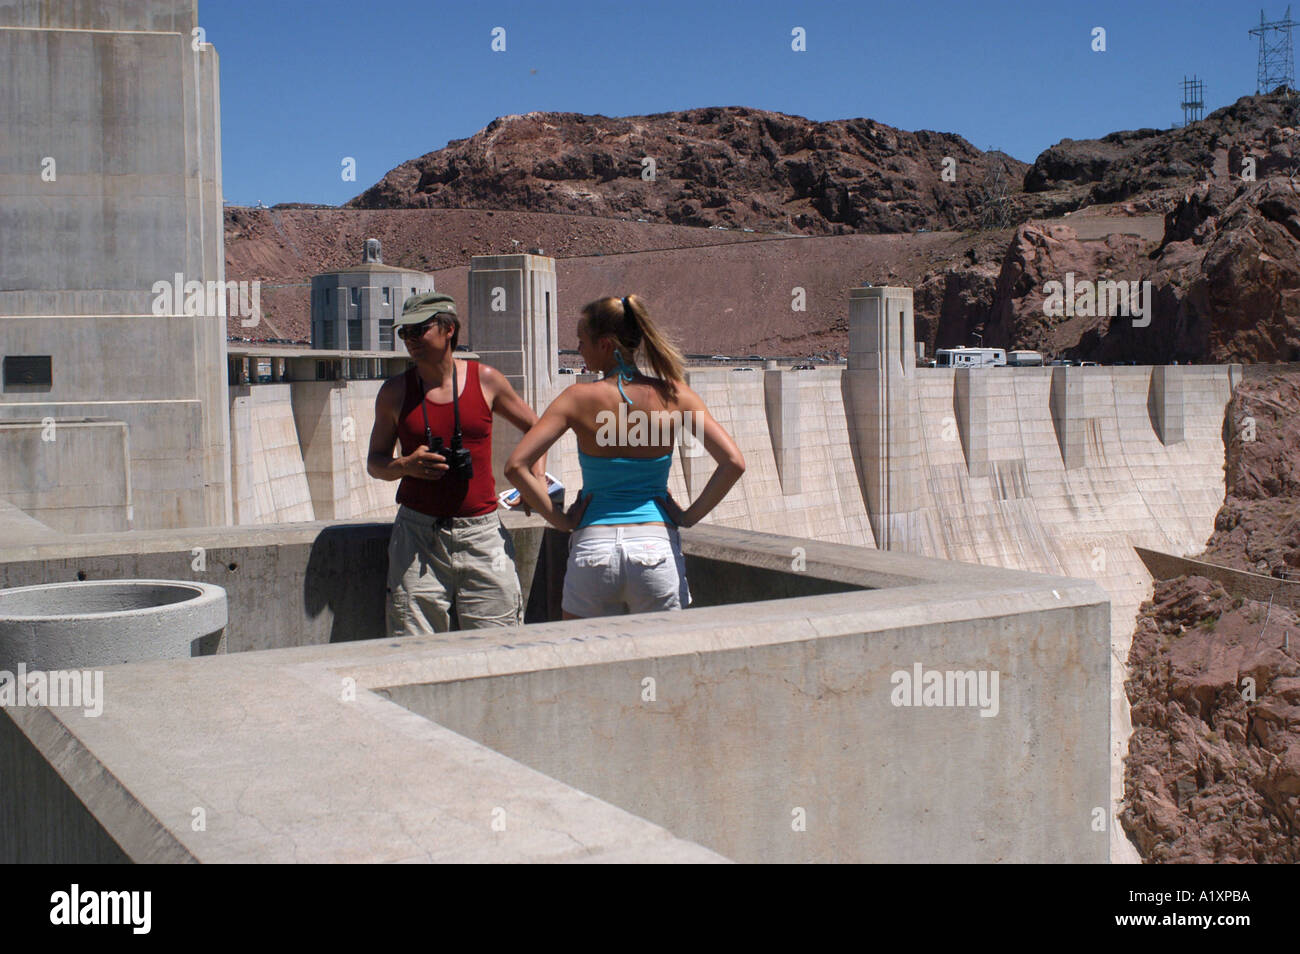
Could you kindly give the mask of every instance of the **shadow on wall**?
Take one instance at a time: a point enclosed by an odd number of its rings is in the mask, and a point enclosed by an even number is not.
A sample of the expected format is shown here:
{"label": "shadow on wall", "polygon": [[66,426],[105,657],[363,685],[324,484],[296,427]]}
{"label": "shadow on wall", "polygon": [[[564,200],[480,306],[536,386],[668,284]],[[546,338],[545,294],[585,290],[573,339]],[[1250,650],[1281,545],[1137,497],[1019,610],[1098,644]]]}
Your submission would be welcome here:
{"label": "shadow on wall", "polygon": [[[332,617],[328,642],[335,643],[386,637],[387,544],[392,525],[375,523],[324,528],[311,547],[302,583],[303,612],[309,620],[328,610]],[[686,561],[694,608],[860,590],[861,586],[818,578],[816,574],[763,568],[687,554]],[[529,526],[510,529],[516,550],[516,563],[525,603],[525,625],[561,620],[561,603],[570,536],[548,527]],[[453,607],[453,630],[457,626]]]}
{"label": "shadow on wall", "polygon": [[[841,385],[841,398],[845,412],[846,421],[848,425],[846,429],[850,451],[862,501],[870,510],[871,498],[868,493],[868,479],[864,469],[866,457],[864,451],[863,442],[866,437],[861,430],[860,424],[867,419],[871,409],[862,405],[866,404],[865,400],[855,399],[855,393],[858,389],[850,384],[857,379],[846,372],[840,375]],[[873,532],[877,530],[873,524]]]}
{"label": "shadow on wall", "polygon": [[[328,641],[334,643],[386,637],[388,549],[392,523],[375,523],[324,528],[312,545],[302,583],[303,612],[311,620],[329,609],[332,619]],[[516,565],[525,602],[525,624],[560,620],[564,571],[568,553],[568,535],[553,529],[529,526],[510,530],[516,550]],[[453,629],[459,627],[453,606],[452,617]]]}
{"label": "shadow on wall", "polygon": [[317,537],[311,548],[302,582],[303,611],[310,620],[328,609],[333,617],[328,642],[344,642],[382,637],[384,633],[388,533],[380,531],[391,531],[391,524],[368,524],[325,528]]}

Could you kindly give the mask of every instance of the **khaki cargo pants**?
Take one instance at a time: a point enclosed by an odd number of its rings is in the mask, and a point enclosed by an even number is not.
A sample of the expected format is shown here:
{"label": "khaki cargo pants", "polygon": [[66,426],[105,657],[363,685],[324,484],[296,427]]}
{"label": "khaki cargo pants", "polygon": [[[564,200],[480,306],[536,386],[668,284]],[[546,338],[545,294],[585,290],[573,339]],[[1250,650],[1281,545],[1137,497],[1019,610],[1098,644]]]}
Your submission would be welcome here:
{"label": "khaki cargo pants", "polygon": [[429,635],[452,630],[451,610],[454,604],[460,629],[515,626],[522,623],[522,594],[516,571],[514,546],[496,511],[479,517],[436,518],[404,506],[399,506],[388,548],[386,625],[388,636]]}

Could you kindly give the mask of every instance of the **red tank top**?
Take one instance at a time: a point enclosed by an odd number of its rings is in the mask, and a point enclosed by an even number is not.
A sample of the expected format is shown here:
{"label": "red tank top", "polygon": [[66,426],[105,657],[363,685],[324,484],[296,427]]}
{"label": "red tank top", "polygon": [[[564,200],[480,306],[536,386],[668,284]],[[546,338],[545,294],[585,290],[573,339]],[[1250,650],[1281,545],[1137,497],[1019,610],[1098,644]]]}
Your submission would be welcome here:
{"label": "red tank top", "polygon": [[[467,361],[466,381],[459,400],[463,447],[471,452],[474,475],[468,482],[449,470],[440,480],[433,481],[407,476],[400,480],[395,501],[430,516],[441,517],[466,517],[487,514],[498,508],[492,466],[492,413],[483,397],[477,362]],[[425,420],[421,408],[422,394],[417,368],[411,367],[405,374],[406,388],[405,397],[398,420],[398,434],[402,455],[409,455],[425,442]],[[441,436],[445,448],[449,447],[454,427],[452,402],[442,404],[424,400],[430,430],[435,437]]]}

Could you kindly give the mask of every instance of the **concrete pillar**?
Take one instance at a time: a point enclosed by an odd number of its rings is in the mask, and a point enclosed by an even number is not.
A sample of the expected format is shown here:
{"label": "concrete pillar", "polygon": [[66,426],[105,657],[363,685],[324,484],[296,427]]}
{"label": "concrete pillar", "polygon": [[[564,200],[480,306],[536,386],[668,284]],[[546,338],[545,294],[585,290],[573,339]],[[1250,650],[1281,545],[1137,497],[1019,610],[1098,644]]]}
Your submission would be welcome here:
{"label": "concrete pillar", "polygon": [[[800,463],[800,381],[798,372],[782,371],[773,367],[764,371],[764,392],[766,419],[783,496],[801,492]],[[767,362],[774,366],[777,362]]]}
{"label": "concrete pillar", "polygon": [[1180,366],[1153,366],[1148,395],[1148,410],[1155,432],[1165,447],[1184,442],[1184,368]]}
{"label": "concrete pillar", "polygon": [[921,483],[919,429],[914,399],[915,361],[912,288],[880,286],[851,289],[849,304],[849,359],[843,380],[852,452],[878,549],[906,549],[920,516],[918,491]]}
{"label": "concrete pillar", "polygon": [[[523,399],[538,413],[542,412],[558,377],[558,334],[555,259],[539,254],[472,256],[468,282],[468,308],[463,310],[461,342],[477,353],[481,361],[503,373]],[[493,427],[493,471],[498,485],[506,486],[502,467],[521,437],[508,423]]]}
{"label": "concrete pillar", "polygon": [[[348,505],[350,482],[356,478],[348,472],[349,464],[342,438],[343,423],[347,416],[347,380],[338,379],[333,381],[303,381],[295,384],[290,390],[293,413],[300,444],[315,520],[347,519],[352,516]],[[367,434],[355,439],[367,440]]]}
{"label": "concrete pillar", "polygon": [[[5,349],[52,357],[53,385],[45,391],[4,395],[8,405],[20,404],[23,417],[58,416],[61,408],[94,402],[97,415],[123,421],[128,427],[136,526],[141,529],[228,525],[231,518],[226,320],[186,313],[179,291],[187,282],[224,282],[218,58],[213,45],[192,46],[191,31],[199,25],[195,0],[132,0],[128,3],[31,2],[0,0],[0,80],[5,106],[0,109],[0,317]],[[159,281],[170,287],[164,295],[153,290]]]}
{"label": "concrete pillar", "polygon": [[1052,368],[1050,404],[1051,415],[1065,470],[1074,470],[1085,466],[1085,430],[1087,423],[1084,394],[1083,369],[1069,366],[1057,366]]}
{"label": "concrete pillar", "polygon": [[989,449],[988,416],[991,369],[962,367],[955,370],[953,406],[957,427],[966,459],[969,475],[973,477],[983,477],[989,474]]}
{"label": "concrete pillar", "polygon": [[246,382],[230,389],[230,420],[229,429],[231,444],[232,468],[232,501],[235,525],[255,522],[257,512],[254,499],[255,483],[253,465],[253,456],[257,451],[254,439],[252,423],[252,400]]}

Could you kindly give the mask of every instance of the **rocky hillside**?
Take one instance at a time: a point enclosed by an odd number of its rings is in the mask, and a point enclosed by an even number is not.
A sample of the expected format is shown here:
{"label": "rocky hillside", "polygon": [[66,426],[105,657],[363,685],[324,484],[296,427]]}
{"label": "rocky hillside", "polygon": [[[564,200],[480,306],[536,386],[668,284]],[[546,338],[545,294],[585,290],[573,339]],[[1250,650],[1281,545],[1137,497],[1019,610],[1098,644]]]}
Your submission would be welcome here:
{"label": "rocky hillside", "polygon": [[[978,332],[986,342],[1011,347],[1030,347],[1061,356],[1102,361],[1286,362],[1300,360],[1300,198],[1293,176],[1300,173],[1300,131],[1274,124],[1284,114],[1276,97],[1246,97],[1187,128],[1162,132],[1143,130],[1086,142],[1066,141],[1042,153],[1025,178],[1026,195],[1049,189],[1059,207],[1073,205],[1084,214],[1020,224],[997,260],[990,256],[952,263],[925,278],[917,309],[935,312],[939,346],[967,343]],[[1150,325],[1138,329],[1127,316],[1049,316],[1044,309],[1045,285],[1073,272],[1076,279],[1150,281],[1154,300]],[[1164,216],[1159,241],[1141,239],[1123,221],[1155,213]],[[1102,210],[1114,215],[1114,231],[1102,240],[1081,237],[1083,223]],[[1103,209],[1092,202],[1125,200]]]}
{"label": "rocky hillside", "polygon": [[1215,530],[1201,559],[1222,565],[1281,578],[1300,579],[1300,373],[1268,373],[1260,367],[1239,385],[1226,411],[1228,424],[1225,430],[1225,503],[1216,517]]}
{"label": "rocky hillside", "polygon": [[1125,805],[1120,819],[1145,861],[1159,863],[1294,863],[1300,860],[1300,638],[1300,622],[1291,610],[1230,597],[1220,586],[1200,576],[1157,582],[1152,600],[1143,605],[1128,662],[1131,675],[1126,685],[1134,728],[1125,765]]}
{"label": "rocky hillside", "polygon": [[[926,131],[906,132],[865,118],[818,123],[801,117],[741,107],[720,107],[621,118],[541,111],[498,118],[477,134],[398,166],[347,206],[368,209],[429,208],[508,209],[579,214],[698,226],[720,226],[813,235],[962,228],[974,224],[989,164],[1001,167],[1012,191],[1018,194],[1027,166],[1001,153],[984,154],[958,135]],[[945,158],[950,158],[954,182],[943,179]],[[646,177],[653,160],[653,181]]]}
{"label": "rocky hillside", "polygon": [[[1144,129],[1116,132],[1097,140],[1064,140],[1041,153],[1025,177],[1023,185],[1028,194],[1082,188],[1080,206],[1118,202],[1171,187],[1182,188],[1192,181],[1206,181],[1216,174],[1240,174],[1247,144],[1260,145],[1262,131],[1287,126],[1287,108],[1280,96],[1247,96],[1191,125],[1173,130]],[[1258,179],[1293,167],[1292,150],[1275,143],[1256,151]],[[1234,148],[1243,150],[1241,156],[1228,167],[1224,162]]]}
{"label": "rocky hillside", "polygon": [[[674,297],[688,350],[799,355],[808,349],[846,351],[846,289],[865,280],[909,284],[916,289],[917,338],[929,349],[971,343],[1034,348],[1051,355],[1089,360],[1278,362],[1300,360],[1300,200],[1291,176],[1300,169],[1300,141],[1277,96],[1246,97],[1185,129],[1125,131],[1092,141],[1066,140],[1046,150],[1030,167],[943,133],[901,131],[863,118],[824,123],[736,106],[615,119],[555,112],[502,117],[472,137],[403,164],[342,209],[227,210],[227,278],[260,279],[267,285],[267,326],[253,336],[299,338],[307,334],[306,286],[311,274],[355,260],[365,236],[382,237],[387,262],[433,271],[465,267],[471,255],[541,248],[561,259],[601,255],[600,281],[617,285],[632,279],[664,301]],[[1154,300],[1150,325],[1139,329],[1124,315],[1049,316],[1044,307],[1045,285],[1071,273],[1079,280],[1150,280]],[[785,269],[769,283],[763,253],[749,263],[709,248],[795,237],[812,244],[788,260],[825,262],[822,270]],[[708,290],[722,286],[735,292],[757,284],[768,286],[751,301],[726,302],[762,319],[740,326],[747,340],[728,342]],[[1006,172],[1008,229],[975,232],[990,166]],[[638,252],[699,247],[667,277],[631,267]],[[836,261],[850,247],[819,244],[846,233],[897,238],[896,245],[873,245],[870,257]],[[817,287],[817,307],[791,315],[788,286]],[[704,289],[699,301],[670,294],[677,282]],[[943,180],[945,156],[956,161],[956,182]],[[645,156],[655,160],[653,182],[640,176]],[[779,326],[782,333],[754,339],[752,330]]]}

